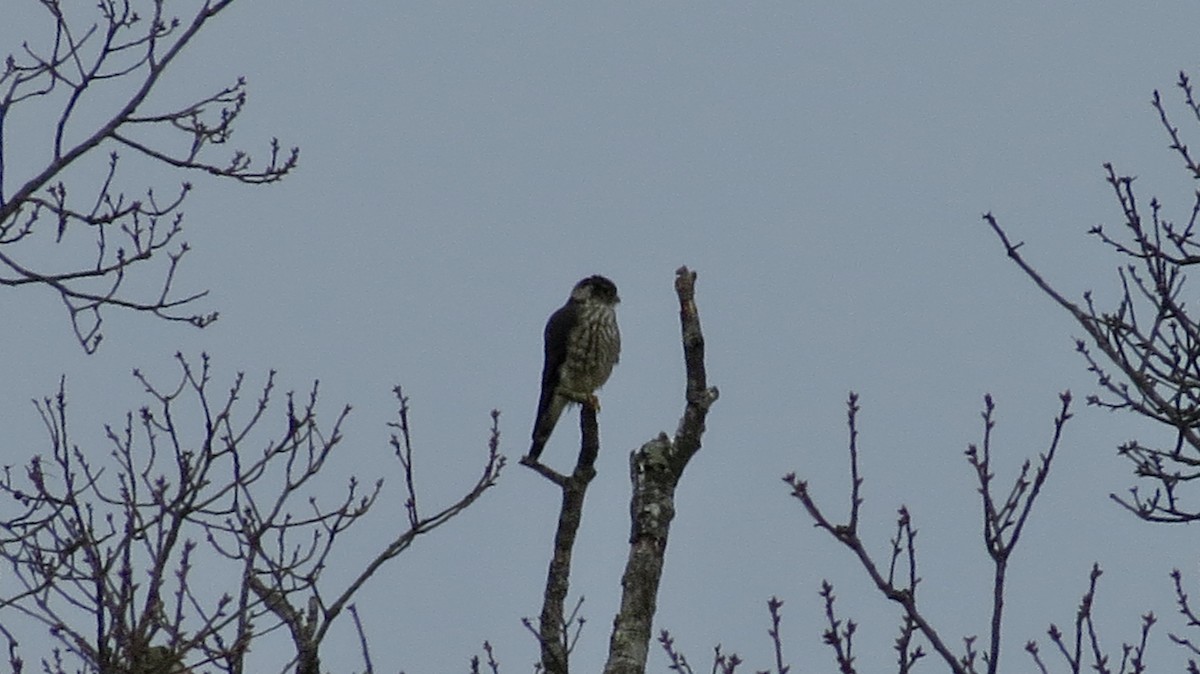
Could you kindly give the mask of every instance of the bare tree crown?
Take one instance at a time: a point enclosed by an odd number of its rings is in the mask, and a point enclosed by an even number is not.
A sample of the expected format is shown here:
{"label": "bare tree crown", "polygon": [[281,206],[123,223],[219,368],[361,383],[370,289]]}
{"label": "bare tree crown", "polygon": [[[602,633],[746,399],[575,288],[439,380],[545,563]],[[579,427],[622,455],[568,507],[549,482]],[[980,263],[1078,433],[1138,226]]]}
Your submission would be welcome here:
{"label": "bare tree crown", "polygon": [[[246,83],[242,77],[218,91],[163,108],[147,102],[179,54],[212,18],[233,4],[233,0],[194,2],[183,16],[174,13],[182,3],[159,0],[105,0],[82,7],[56,0],[41,0],[52,30],[44,43],[26,43],[5,59],[0,78],[0,287],[36,286],[52,289],[62,300],[79,343],[90,353],[99,348],[105,311],[116,307],[202,327],[217,319],[217,312],[193,309],[207,291],[177,292],[174,286],[177,267],[190,248],[182,238],[183,203],[192,188],[188,182],[164,195],[147,186],[131,196],[119,187],[123,153],[132,153],[159,164],[255,184],[278,181],[297,166],[299,149],[285,150],[272,138],[265,162],[254,162],[248,152],[236,150],[222,154],[215,147],[227,144],[246,102]],[[36,134],[46,129],[40,157],[19,159],[28,172],[15,174],[17,163],[5,141],[16,132]],[[107,149],[107,161],[102,168],[71,172]],[[20,119],[35,120],[30,130],[17,125]]]}

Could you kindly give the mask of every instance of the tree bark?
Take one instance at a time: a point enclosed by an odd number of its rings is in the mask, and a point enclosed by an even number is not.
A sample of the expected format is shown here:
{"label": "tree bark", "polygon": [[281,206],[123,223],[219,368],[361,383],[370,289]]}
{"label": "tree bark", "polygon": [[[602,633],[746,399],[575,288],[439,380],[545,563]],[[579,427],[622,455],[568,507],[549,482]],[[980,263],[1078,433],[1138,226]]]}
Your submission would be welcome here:
{"label": "tree bark", "polygon": [[676,486],[688,462],[699,451],[708,409],[718,397],[718,389],[708,387],[704,362],[704,342],[694,298],[695,273],[682,266],[676,273],[676,289],[680,304],[680,316],[686,372],[686,405],[673,441],[663,432],[630,456],[632,486],[630,552],[622,580],[623,592],[620,610],[615,619],[605,674],[639,674],[645,671],[651,632],[671,522],[675,514],[674,495]]}
{"label": "tree bark", "polygon": [[559,485],[562,491],[562,505],[555,538],[553,555],[549,567],[539,628],[542,666],[546,674],[566,674],[569,670],[568,658],[570,649],[564,606],[568,592],[573,548],[581,521],[586,489],[595,475],[594,463],[598,454],[599,434],[596,412],[590,405],[583,404],[580,412],[581,450],[575,470],[570,476],[548,475],[549,469],[540,472]]}

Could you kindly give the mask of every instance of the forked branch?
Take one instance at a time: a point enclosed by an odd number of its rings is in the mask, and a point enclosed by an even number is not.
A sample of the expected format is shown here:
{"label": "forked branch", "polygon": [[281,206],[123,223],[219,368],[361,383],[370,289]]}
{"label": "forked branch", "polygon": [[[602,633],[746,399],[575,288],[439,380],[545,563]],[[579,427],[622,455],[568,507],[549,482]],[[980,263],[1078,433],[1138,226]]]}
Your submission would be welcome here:
{"label": "forked branch", "polygon": [[[896,642],[899,672],[907,672],[926,652],[912,640],[918,634],[954,674],[978,674],[981,663],[989,674],[998,673],[1008,563],[1036,500],[1045,482],[1061,439],[1062,430],[1069,417],[1070,394],[1064,392],[1048,450],[1041,455],[1031,476],[1031,463],[1026,461],[1006,495],[998,498],[993,486],[991,435],[994,424],[994,406],[989,395],[985,400],[983,449],[971,444],[966,453],[982,498],[983,542],[993,563],[991,616],[988,649],[982,653],[975,648],[976,636],[965,636],[963,653],[956,654],[923,612],[919,603],[917,589],[921,581],[917,569],[916,532],[908,509],[902,506],[898,512],[895,535],[890,542],[890,554],[886,569],[870,552],[858,532],[859,511],[862,504],[857,422],[860,409],[857,395],[851,393],[848,404],[848,423],[850,431],[850,511],[846,524],[837,524],[826,515],[813,498],[807,482],[790,473],[784,479],[817,528],[825,531],[851,551],[878,591],[901,608],[900,635]],[[833,613],[833,587],[827,584],[822,592],[830,625],[824,639],[834,650],[839,669],[845,674],[855,671],[851,652],[854,629],[851,621],[843,629]]]}

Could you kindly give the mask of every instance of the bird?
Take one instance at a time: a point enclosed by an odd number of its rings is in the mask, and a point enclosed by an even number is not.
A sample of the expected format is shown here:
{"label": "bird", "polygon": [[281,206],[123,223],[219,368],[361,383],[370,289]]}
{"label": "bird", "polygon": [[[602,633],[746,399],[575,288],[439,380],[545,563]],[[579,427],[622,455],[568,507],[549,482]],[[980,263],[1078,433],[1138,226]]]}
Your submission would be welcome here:
{"label": "bird", "polygon": [[528,457],[534,461],[538,459],[558,420],[566,406],[571,403],[587,404],[598,410],[599,402],[594,392],[606,382],[620,357],[620,336],[615,309],[620,300],[616,286],[610,279],[600,275],[593,275],[579,281],[574,287],[566,303],[549,317],[544,330],[544,363],[539,401],[532,434],[532,442]]}

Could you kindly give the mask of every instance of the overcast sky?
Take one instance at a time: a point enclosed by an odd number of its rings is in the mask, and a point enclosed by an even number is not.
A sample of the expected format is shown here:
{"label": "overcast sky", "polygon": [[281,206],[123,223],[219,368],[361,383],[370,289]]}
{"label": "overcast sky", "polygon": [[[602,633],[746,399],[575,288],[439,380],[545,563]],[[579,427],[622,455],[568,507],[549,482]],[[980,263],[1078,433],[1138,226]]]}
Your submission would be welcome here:
{"label": "overcast sky", "polygon": [[[211,353],[221,382],[244,370],[254,383],[276,368],[283,388],[306,389],[319,378],[326,411],[353,404],[330,496],[350,470],[401,487],[386,441],[397,382],[409,393],[424,503],[447,503],[475,479],[485,451],[490,409],[499,408],[508,469],[481,503],[380,572],[359,599],[378,671],[459,672],[487,638],[507,672],[529,671],[538,651],[519,618],[538,615],[559,498],[556,489],[514,461],[526,451],[539,386],[542,325],[580,277],[603,272],[620,287],[623,359],[602,394],[602,448],[577,547],[571,597],[586,596],[577,668],[598,671],[618,601],[628,534],[627,454],[661,430],[673,431],[682,408],[683,379],[672,271],[683,263],[696,270],[711,382],[721,389],[703,445],[681,484],[656,621],[702,670],[717,642],[749,659],[748,671],[770,664],[765,601],[784,598],[786,654],[800,671],[833,671],[832,653],[820,643],[819,581],[834,581],[846,616],[858,619],[861,672],[892,669],[896,611],[868,590],[850,555],[812,527],[779,478],[796,470],[835,513],[846,506],[845,396],[861,393],[860,442],[865,479],[864,534],[883,556],[897,505],[907,503],[917,523],[928,616],[951,642],[986,631],[990,576],[978,531],[980,510],[962,450],[980,439],[982,396],[996,397],[1000,480],[1047,445],[1060,390],[1073,389],[1080,404],[1011,572],[1005,670],[1025,671],[1024,641],[1042,637],[1049,620],[1069,625],[1093,560],[1105,567],[1097,608],[1113,650],[1136,635],[1139,614],[1152,609],[1165,618],[1154,639],[1154,662],[1165,667],[1179,659],[1165,633],[1177,630],[1167,573],[1178,565],[1200,583],[1194,531],[1137,523],[1107,498],[1133,480],[1114,447],[1132,437],[1163,438],[1133,418],[1083,408],[1093,384],[1070,340],[1080,331],[1015,269],[979,216],[990,209],[1049,278],[1073,296],[1089,288],[1113,300],[1115,258],[1085,232],[1121,215],[1103,179],[1102,162],[1134,176],[1143,203],[1156,193],[1173,216],[1186,217],[1193,189],[1148,103],[1158,87],[1191,133],[1173,86],[1180,68],[1197,73],[1198,3],[1041,2],[477,3],[261,2],[235,4],[196,39],[153,100],[179,102],[246,75],[251,98],[234,140],[260,158],[270,137],[302,148],[300,170],[280,184],[258,189],[165,172],[125,175],[128,190],[196,181],[184,224],[193,247],[182,278],[222,319],[204,331],[112,314],[98,355],[80,352],[57,297],[39,288],[0,292],[5,349],[0,365],[3,463],[20,463],[47,447],[31,398],[51,393],[66,374],[75,442],[103,457],[103,426],[144,403],[133,367],[165,382],[176,375],[173,354]],[[0,52],[46,33],[44,10],[30,0],[8,0],[0,28]],[[543,460],[565,471],[573,464],[578,434],[573,422],[559,427]],[[398,500],[362,531],[363,553],[404,525]],[[324,662],[333,672],[360,668],[347,622]],[[9,138],[46,134],[46,124],[25,118]],[[9,190],[19,169],[43,160],[31,153],[10,157]],[[655,650],[650,671],[666,671],[666,660]]]}

